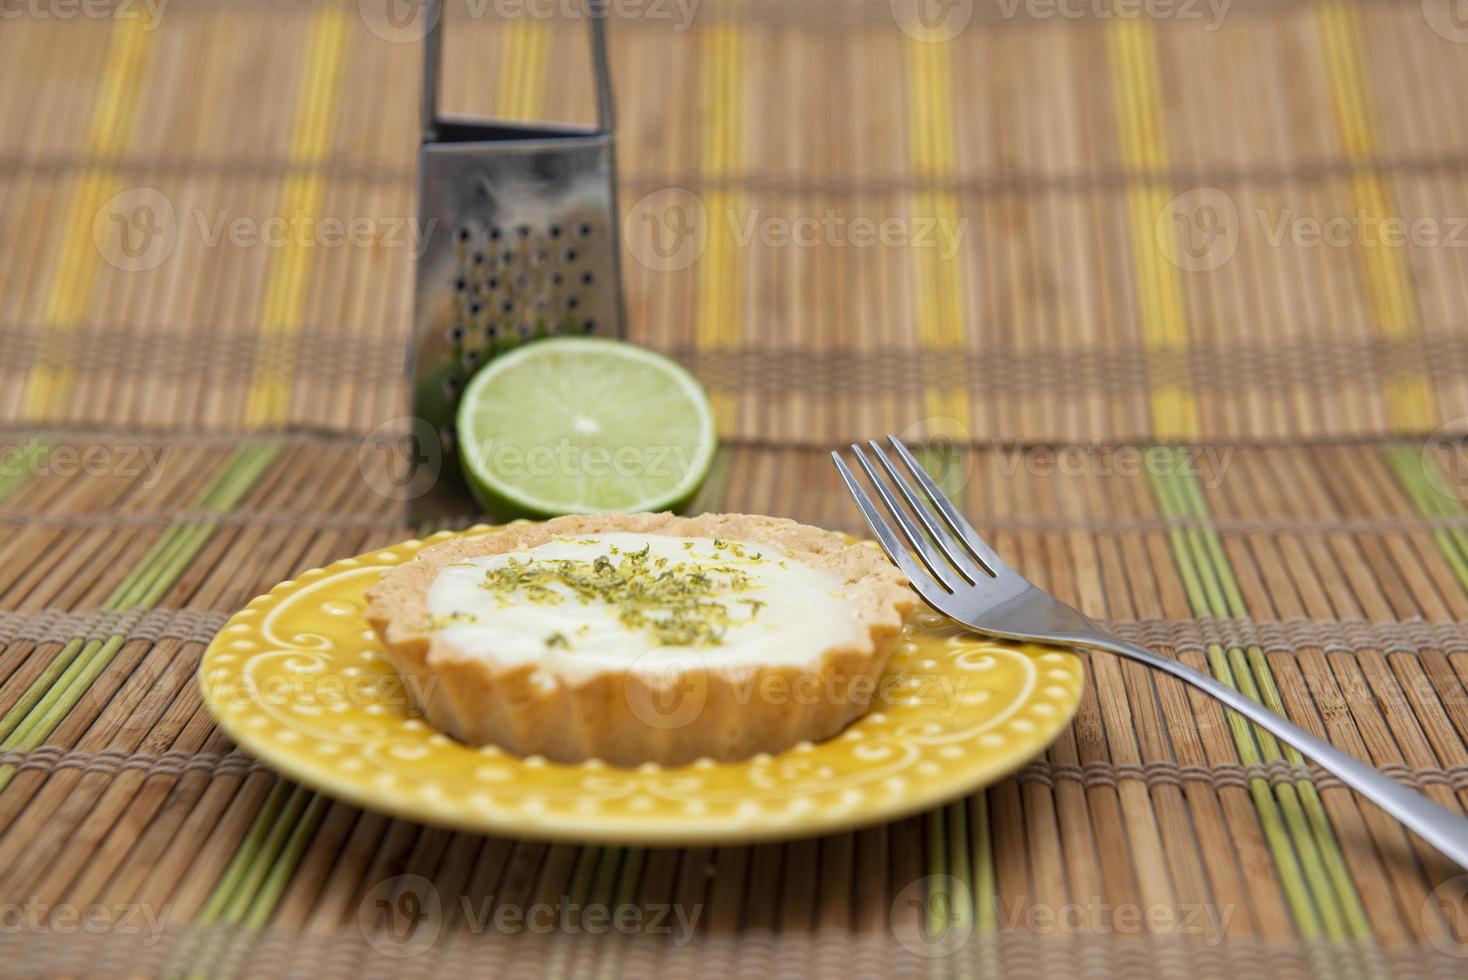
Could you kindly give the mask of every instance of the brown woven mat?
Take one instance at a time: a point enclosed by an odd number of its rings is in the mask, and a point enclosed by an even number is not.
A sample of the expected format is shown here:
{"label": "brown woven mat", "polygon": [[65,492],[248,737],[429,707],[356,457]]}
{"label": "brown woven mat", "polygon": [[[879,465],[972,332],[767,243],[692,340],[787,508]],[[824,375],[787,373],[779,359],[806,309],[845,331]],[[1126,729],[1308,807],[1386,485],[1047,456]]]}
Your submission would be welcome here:
{"label": "brown woven mat", "polygon": [[[1217,707],[1140,668],[1095,655],[1078,719],[1043,757],[990,789],[923,816],[835,837],[753,847],[664,850],[557,846],[444,832],[363,812],[285,782],[228,743],[201,704],[193,676],[205,643],[228,615],[275,581],[412,534],[371,431],[405,412],[400,366],[410,312],[417,47],[377,0],[191,0],[97,7],[71,17],[41,0],[2,20],[0,83],[0,933],[11,974],[616,975],[860,976],[953,974],[1459,976],[1468,957],[1465,876],[1329,776],[1233,731]],[[1456,810],[1468,800],[1468,459],[1455,436],[1468,413],[1468,114],[1468,33],[1438,1],[1158,3],[935,2],[873,0],[622,3],[611,27],[631,334],[694,368],[712,391],[726,443],[701,503],[860,531],[825,453],[842,440],[891,430],[941,433],[964,508],[1023,571],[1127,637],[1240,679],[1277,710]],[[591,110],[579,22],[557,5],[450,4],[448,107],[514,118],[584,119]],[[672,270],[638,236],[674,192],[692,195],[711,246]],[[332,247],[309,235],[263,244],[250,235],[293,218],[367,219],[371,243]],[[252,410],[251,391],[284,382],[284,413]],[[887,224],[889,238],[861,244],[861,223]],[[625,915],[626,930],[595,928],[600,910]]]}

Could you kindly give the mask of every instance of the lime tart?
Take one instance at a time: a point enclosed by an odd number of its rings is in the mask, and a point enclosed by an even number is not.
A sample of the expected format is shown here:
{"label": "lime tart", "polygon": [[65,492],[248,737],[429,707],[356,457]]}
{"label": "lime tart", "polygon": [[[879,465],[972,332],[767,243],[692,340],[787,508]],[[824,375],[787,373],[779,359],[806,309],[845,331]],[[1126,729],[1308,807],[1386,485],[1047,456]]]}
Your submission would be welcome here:
{"label": "lime tart", "polygon": [[896,569],[874,548],[821,529],[771,517],[728,514],[683,518],[667,514],[567,516],[458,538],[427,548],[412,562],[395,567],[368,594],[368,616],[429,723],[460,741],[565,763],[597,758],[615,765],[682,764],[705,758],[730,761],[834,736],[866,710],[915,598]]}

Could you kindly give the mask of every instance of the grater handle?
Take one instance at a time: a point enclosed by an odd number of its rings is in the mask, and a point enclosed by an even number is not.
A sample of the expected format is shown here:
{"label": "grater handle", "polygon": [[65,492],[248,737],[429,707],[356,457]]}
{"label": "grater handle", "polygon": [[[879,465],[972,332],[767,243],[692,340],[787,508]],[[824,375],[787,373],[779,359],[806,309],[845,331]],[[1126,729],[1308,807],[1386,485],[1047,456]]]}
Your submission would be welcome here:
{"label": "grater handle", "polygon": [[[597,103],[597,132],[611,134],[615,123],[614,101],[611,83],[605,24],[609,14],[605,0],[581,0],[588,25],[592,71]],[[424,39],[424,70],[420,113],[423,140],[430,141],[436,139],[439,120],[437,109],[439,82],[442,71],[442,0],[426,0],[424,10],[429,27]]]}

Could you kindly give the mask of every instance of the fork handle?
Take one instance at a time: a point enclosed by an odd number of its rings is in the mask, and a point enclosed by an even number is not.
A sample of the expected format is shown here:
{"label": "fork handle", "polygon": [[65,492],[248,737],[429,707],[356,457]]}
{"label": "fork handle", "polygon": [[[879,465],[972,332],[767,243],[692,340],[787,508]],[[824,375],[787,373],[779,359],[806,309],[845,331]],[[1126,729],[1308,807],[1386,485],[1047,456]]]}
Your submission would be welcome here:
{"label": "fork handle", "polygon": [[1161,670],[1214,697],[1292,747],[1387,812],[1463,868],[1468,868],[1468,819],[1445,808],[1292,723],[1233,688],[1176,660],[1101,633],[1077,638],[1077,644],[1104,650]]}

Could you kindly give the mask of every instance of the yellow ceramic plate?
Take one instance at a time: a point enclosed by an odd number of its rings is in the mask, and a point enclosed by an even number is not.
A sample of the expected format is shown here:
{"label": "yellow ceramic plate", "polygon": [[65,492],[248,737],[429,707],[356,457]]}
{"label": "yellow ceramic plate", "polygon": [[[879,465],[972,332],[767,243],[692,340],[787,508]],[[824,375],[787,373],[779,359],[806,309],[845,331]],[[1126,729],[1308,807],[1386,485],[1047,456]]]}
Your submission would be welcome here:
{"label": "yellow ceramic plate", "polygon": [[735,763],[702,762],[682,767],[622,769],[594,762],[566,765],[465,746],[433,731],[417,716],[364,613],[364,592],[387,568],[409,560],[424,546],[452,536],[446,533],[343,560],[280,584],[236,614],[208,647],[199,670],[204,697],[221,726],[238,744],[294,780],[343,800],[403,818],[472,831],[559,841],[649,845],[724,844],[821,834],[903,817],[969,793],[1022,766],[1055,739],[1077,709],[1084,679],[1080,660],[1069,652],[983,640],[932,613],[920,612],[892,661],[871,711],[837,738]]}

